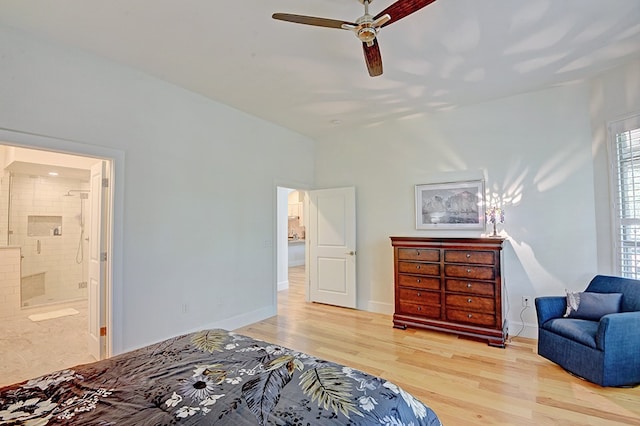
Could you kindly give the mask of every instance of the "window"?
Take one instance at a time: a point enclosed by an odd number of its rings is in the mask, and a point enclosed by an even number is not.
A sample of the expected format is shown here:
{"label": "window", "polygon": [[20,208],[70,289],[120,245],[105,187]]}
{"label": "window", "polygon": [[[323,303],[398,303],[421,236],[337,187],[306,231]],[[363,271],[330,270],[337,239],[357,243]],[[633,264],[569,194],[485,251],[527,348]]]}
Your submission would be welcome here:
{"label": "window", "polygon": [[640,115],[626,119],[614,122],[610,126],[610,132],[613,143],[613,152],[615,152],[615,206],[614,215],[616,239],[615,255],[619,272],[621,276],[637,279],[640,279]]}

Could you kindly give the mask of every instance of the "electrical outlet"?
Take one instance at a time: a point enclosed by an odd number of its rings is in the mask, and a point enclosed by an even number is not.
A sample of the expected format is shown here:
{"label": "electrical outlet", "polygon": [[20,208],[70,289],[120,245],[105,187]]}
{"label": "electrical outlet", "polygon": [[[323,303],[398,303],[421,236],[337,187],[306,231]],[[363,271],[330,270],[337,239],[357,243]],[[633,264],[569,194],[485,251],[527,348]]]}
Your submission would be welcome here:
{"label": "electrical outlet", "polygon": [[532,300],[530,296],[522,296],[522,307],[531,307],[531,300]]}

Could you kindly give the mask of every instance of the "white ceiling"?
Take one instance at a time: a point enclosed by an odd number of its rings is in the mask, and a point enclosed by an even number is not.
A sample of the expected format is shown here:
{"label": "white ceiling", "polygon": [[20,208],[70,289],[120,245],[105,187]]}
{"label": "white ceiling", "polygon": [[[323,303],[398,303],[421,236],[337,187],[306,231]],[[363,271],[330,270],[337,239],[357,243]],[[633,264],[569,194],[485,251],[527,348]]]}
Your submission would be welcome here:
{"label": "white ceiling", "polygon": [[[439,0],[417,12],[382,29],[378,37],[384,65],[384,75],[374,78],[368,76],[360,42],[351,32],[272,20],[272,13],[281,12],[352,21],[363,15],[363,6],[355,0],[57,0],[0,0],[0,23],[32,33],[37,37],[79,48],[129,66],[316,139],[346,127],[374,125],[383,121],[444,111],[469,104],[581,80],[640,55],[640,0]],[[394,0],[373,0],[370,11],[373,16],[392,4]]]}

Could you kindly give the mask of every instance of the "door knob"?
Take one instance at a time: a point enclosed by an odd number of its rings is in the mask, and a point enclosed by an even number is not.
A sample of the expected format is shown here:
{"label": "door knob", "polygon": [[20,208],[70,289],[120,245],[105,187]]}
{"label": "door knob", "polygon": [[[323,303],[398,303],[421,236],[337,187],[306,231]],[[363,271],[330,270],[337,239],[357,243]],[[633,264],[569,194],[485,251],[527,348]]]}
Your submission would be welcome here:
{"label": "door knob", "polygon": [[352,256],[353,256],[357,253],[354,251],[350,251],[345,254]]}

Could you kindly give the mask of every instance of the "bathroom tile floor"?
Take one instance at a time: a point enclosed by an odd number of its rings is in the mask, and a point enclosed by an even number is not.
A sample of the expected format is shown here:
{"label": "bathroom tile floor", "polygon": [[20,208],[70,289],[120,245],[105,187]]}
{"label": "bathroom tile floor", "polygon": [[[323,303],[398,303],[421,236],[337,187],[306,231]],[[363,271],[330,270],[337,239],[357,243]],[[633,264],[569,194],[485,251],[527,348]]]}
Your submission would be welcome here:
{"label": "bathroom tile floor", "polygon": [[[9,317],[3,317],[0,321],[0,387],[32,378],[58,370],[89,362],[94,362],[94,358],[88,353],[87,318],[88,309],[86,300],[80,301],[27,309],[17,315]],[[79,314],[35,322],[28,319],[28,315],[60,310],[60,309],[71,308],[78,310]]]}

